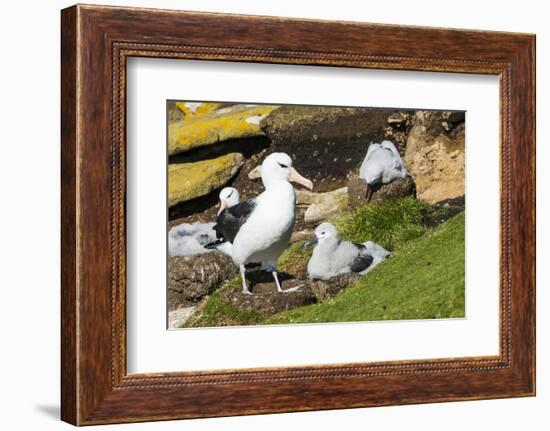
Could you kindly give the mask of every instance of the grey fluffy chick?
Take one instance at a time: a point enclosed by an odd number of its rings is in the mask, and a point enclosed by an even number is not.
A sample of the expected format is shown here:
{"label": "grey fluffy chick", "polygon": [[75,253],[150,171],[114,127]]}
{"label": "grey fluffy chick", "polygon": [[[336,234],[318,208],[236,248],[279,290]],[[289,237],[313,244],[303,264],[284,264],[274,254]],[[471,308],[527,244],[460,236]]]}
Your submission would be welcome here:
{"label": "grey fluffy chick", "polygon": [[326,280],[340,274],[353,273],[365,274],[389,256],[389,252],[379,245],[371,241],[360,244],[340,240],[336,229],[332,224],[325,222],[318,226],[315,231],[315,236],[304,244],[304,247],[310,246],[316,244],[314,251],[308,263],[308,275],[310,279],[317,279]]}

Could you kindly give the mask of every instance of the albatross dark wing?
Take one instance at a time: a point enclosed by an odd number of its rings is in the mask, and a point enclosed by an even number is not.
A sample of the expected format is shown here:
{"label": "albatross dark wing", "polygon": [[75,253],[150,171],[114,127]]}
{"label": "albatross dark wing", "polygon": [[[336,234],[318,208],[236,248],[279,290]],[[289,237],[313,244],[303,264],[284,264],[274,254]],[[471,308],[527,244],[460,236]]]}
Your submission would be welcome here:
{"label": "albatross dark wing", "polygon": [[251,215],[256,205],[256,201],[252,199],[240,203],[224,210],[217,218],[214,228],[217,234],[217,237],[229,242],[232,243],[241,227]]}
{"label": "albatross dark wing", "polygon": [[371,265],[373,261],[373,257],[366,252],[366,247],[361,244],[354,244],[353,245],[358,248],[358,255],[351,264],[350,267],[351,271],[357,273],[361,272],[367,269]]}

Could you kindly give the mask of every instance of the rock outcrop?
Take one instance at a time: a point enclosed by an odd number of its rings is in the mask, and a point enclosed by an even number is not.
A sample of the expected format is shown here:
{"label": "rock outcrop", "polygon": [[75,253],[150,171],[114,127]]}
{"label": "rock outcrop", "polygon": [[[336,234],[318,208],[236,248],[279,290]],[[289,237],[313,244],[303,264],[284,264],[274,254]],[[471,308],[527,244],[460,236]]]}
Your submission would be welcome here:
{"label": "rock outcrop", "polygon": [[168,169],[168,205],[173,206],[179,203],[188,201],[195,198],[206,195],[215,189],[222,187],[237,173],[239,169],[244,163],[244,157],[239,153],[230,153],[211,160],[205,160],[189,163],[169,164]]}
{"label": "rock outcrop", "polygon": [[[296,190],[296,201],[299,213],[303,212],[304,221],[308,224],[326,220],[332,216],[337,214],[348,208],[348,195],[346,186],[331,191],[320,193],[299,189]],[[248,178],[252,180],[260,179],[261,175],[261,167],[257,166],[248,173]]]}
{"label": "rock outcrop", "polygon": [[169,258],[168,267],[168,306],[169,310],[175,310],[182,307],[193,306],[204,297],[212,293],[225,281],[231,278],[237,273],[237,269],[230,258],[220,253],[208,253],[200,255],[183,257],[178,256]]}
{"label": "rock outcrop", "polygon": [[387,120],[388,125],[385,129],[385,138],[393,142],[402,157],[404,155],[406,144],[408,134],[412,125],[412,121],[414,117],[414,111],[398,111],[390,115]]}
{"label": "rock outcrop", "polygon": [[259,276],[260,282],[251,281],[253,295],[243,295],[240,288],[236,286],[222,292],[223,299],[233,307],[242,310],[252,310],[264,316],[271,316],[280,312],[320,302],[337,294],[360,277],[356,274],[343,274],[324,281],[320,280],[310,280],[290,279],[283,283],[285,289],[301,286],[298,290],[287,292],[277,292],[275,284],[269,280],[270,274],[250,274],[246,277],[253,280]]}
{"label": "rock outcrop", "polygon": [[182,307],[172,310],[168,312],[168,325],[169,329],[174,329],[181,328],[193,314],[197,307],[198,306],[189,306],[187,307]]}
{"label": "rock outcrop", "polygon": [[314,230],[312,227],[311,229],[295,230],[292,234],[290,241],[290,243],[292,243],[296,242],[310,239],[314,234]]}
{"label": "rock outcrop", "polygon": [[184,119],[184,114],[179,108],[178,110],[177,104],[183,102],[168,101],[167,104],[167,119],[169,124],[171,123],[178,122]]}
{"label": "rock outcrop", "polygon": [[[399,178],[387,184],[373,186],[373,192],[371,196],[371,203],[382,202],[388,200],[412,195],[414,196],[416,192],[415,184],[413,180],[410,176],[403,178]],[[348,202],[349,208],[355,208],[366,203],[367,184],[365,180],[357,175],[351,175],[348,181]]]}
{"label": "rock outcrop", "polygon": [[189,119],[185,118],[181,121],[169,123],[168,138],[168,155],[173,155],[201,147],[232,139],[253,137],[263,135],[263,131],[260,127],[260,121],[272,112],[277,107],[266,105],[236,105],[208,111],[202,115],[196,114]]}
{"label": "rock outcrop", "polygon": [[[315,303],[317,300],[313,291],[306,285],[304,285],[296,291],[286,292],[277,292],[274,282],[265,282],[259,283],[252,287],[253,295],[243,295],[240,288],[233,288],[223,292],[224,299],[232,306],[241,310],[253,310],[265,316],[270,316],[279,312]],[[295,284],[303,284],[305,283],[294,280]],[[284,289],[291,287],[289,284],[285,284]]]}
{"label": "rock outcrop", "polygon": [[251,180],[257,180],[261,178],[261,165],[258,165],[248,173],[248,178]]}
{"label": "rock outcrop", "polygon": [[465,209],[465,196],[461,196],[456,198],[448,199],[433,204],[431,210],[427,213],[425,218],[423,221],[423,225],[434,228],[447,220],[455,216]]}
{"label": "rock outcrop", "polygon": [[312,280],[308,282],[308,287],[313,291],[318,302],[320,302],[328,298],[333,297],[346,288],[353,282],[359,278],[359,275],[354,273],[350,273],[348,274],[344,274],[338,275],[327,280]]}
{"label": "rock outcrop", "polygon": [[304,191],[297,191],[297,202],[298,206],[303,205],[307,205],[307,208],[304,214],[304,219],[306,223],[316,223],[327,219],[347,209],[348,205],[348,191],[346,187],[329,192],[321,193],[315,193]]}
{"label": "rock outcrop", "polygon": [[395,110],[299,106],[283,106],[270,114],[260,125],[272,143],[272,150],[286,152],[292,157],[294,165],[298,168],[301,174],[315,182],[315,190],[322,192],[345,186],[345,179],[348,172],[358,168],[366,154],[369,143],[383,140],[388,116]]}
{"label": "rock outcrop", "polygon": [[465,191],[465,137],[464,112],[417,111],[414,116],[413,125],[408,135],[404,160],[405,165],[416,184],[418,198],[431,203],[453,198],[464,195]]}

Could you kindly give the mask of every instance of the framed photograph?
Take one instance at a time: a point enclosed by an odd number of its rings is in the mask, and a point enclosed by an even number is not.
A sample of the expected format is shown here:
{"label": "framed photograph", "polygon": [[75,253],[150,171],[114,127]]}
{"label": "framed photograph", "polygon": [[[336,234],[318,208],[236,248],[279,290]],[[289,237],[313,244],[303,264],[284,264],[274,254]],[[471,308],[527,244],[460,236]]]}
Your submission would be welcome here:
{"label": "framed photograph", "polygon": [[[264,105],[244,103],[169,101],[167,107],[168,199],[168,325],[169,329],[274,324],[354,322],[465,317],[465,112],[298,105]],[[366,274],[393,255],[382,271]]]}
{"label": "framed photograph", "polygon": [[62,10],[62,347],[62,420],[82,425],[528,396],[535,395],[535,36],[523,34],[81,5]]}

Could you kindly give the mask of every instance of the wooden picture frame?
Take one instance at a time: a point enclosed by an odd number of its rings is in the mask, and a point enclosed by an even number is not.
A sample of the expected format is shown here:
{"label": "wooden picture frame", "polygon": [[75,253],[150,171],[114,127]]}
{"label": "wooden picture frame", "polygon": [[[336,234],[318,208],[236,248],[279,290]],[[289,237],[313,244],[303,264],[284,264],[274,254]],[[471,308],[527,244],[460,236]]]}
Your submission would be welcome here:
{"label": "wooden picture frame", "polygon": [[[61,42],[62,56],[62,152],[62,237],[61,416],[64,421],[78,425],[346,408],[535,395],[535,35],[232,15],[79,5],[62,10]],[[501,147],[500,354],[496,356],[276,368],[127,375],[126,369],[125,274],[125,63],[132,56],[350,67],[361,68],[489,74],[500,76],[500,129]]]}

